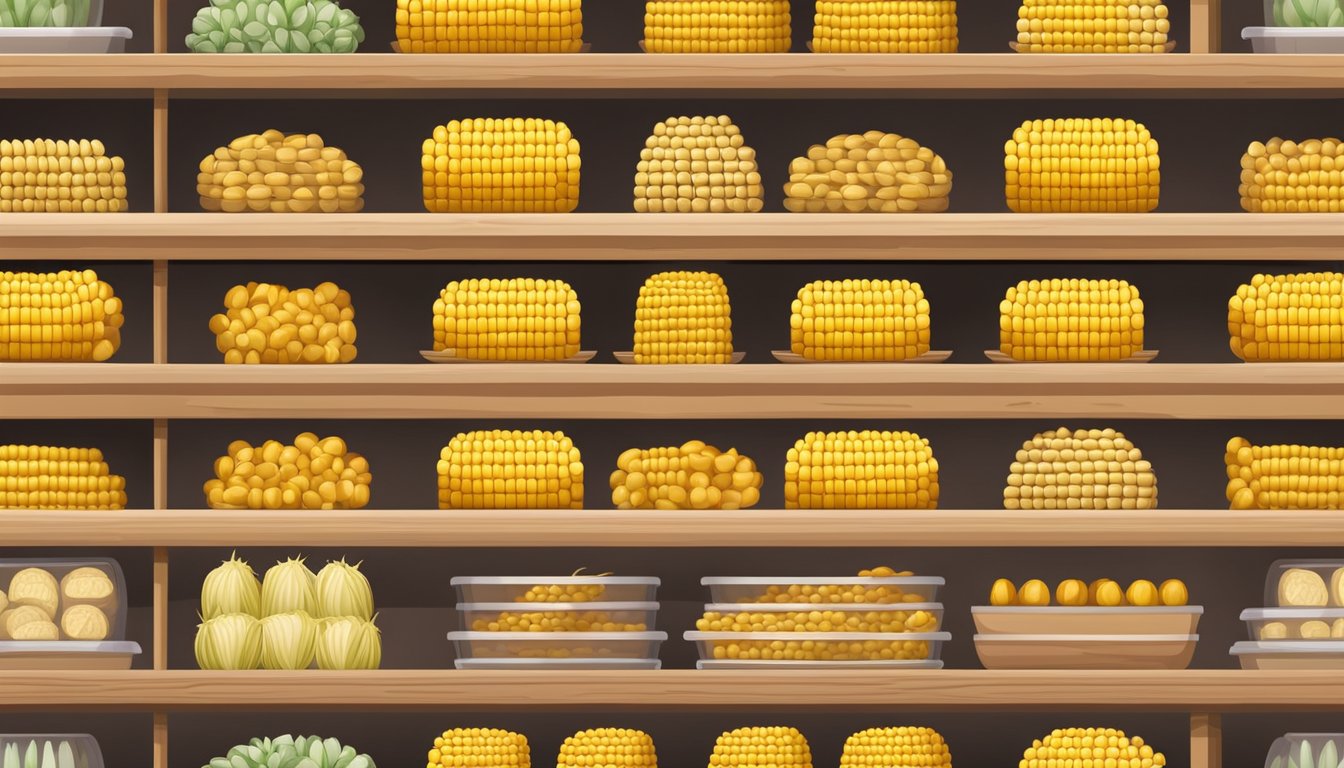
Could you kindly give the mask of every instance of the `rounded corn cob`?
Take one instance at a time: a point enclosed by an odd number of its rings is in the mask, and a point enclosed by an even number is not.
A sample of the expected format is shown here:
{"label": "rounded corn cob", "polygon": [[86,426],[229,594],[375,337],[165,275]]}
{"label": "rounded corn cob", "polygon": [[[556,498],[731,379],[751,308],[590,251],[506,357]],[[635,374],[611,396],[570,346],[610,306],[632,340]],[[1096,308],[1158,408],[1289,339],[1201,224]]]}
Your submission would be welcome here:
{"label": "rounded corn cob", "polygon": [[101,280],[93,270],[68,270],[54,273],[0,272],[0,361],[107,361],[119,348],[124,320],[122,303],[109,284]]}
{"label": "rounded corn cob", "polygon": [[783,53],[789,51],[791,43],[790,0],[648,0],[644,19],[644,50],[649,53]]}
{"label": "rounded corn cob", "polygon": [[701,117],[671,117],[655,126],[641,153],[635,177],[634,207],[637,212],[667,213],[708,212],[757,212],[763,209],[763,190],[754,150],[746,145],[739,128],[726,115]]}
{"label": "rounded corn cob", "polygon": [[1152,509],[1157,507],[1157,482],[1150,462],[1143,459],[1141,453],[1122,433],[1110,428],[1072,431],[1062,428],[1038,434],[1017,451],[1004,492],[1004,509]]}
{"label": "rounded corn cob", "polygon": [[345,441],[338,437],[319,438],[311,432],[299,434],[289,446],[273,439],[255,447],[242,440],[231,442],[227,454],[217,459],[214,466],[215,478],[205,482],[204,489],[208,506],[217,509],[354,509],[366,506],[370,498],[371,475],[367,460],[361,455],[348,451]]}
{"label": "rounded corn cob", "polygon": [[431,212],[571,212],[578,206],[580,173],[580,145],[563,122],[534,118],[478,118],[452,121],[434,129],[433,136],[422,143],[422,172],[424,205]]}
{"label": "rounded corn cob", "polygon": [[951,53],[958,51],[958,25],[955,0],[817,0],[811,51],[818,53]]}
{"label": "rounded corn cob", "polygon": [[1027,53],[1165,53],[1170,27],[1167,9],[1162,0],[1023,0],[1018,13],[1017,51]]}
{"label": "rounded corn cob", "polygon": [[0,445],[0,509],[76,510],[122,510],[127,502],[124,476],[112,475],[101,451],[95,448],[81,448],[26,445]]}
{"label": "rounded corn cob", "polygon": [[581,307],[576,294],[569,284],[561,280],[522,278],[506,279],[469,279],[447,283],[434,305],[434,351],[452,351],[456,357],[484,360],[553,361],[571,358],[580,352]]}
{"label": "rounded corn cob", "polygon": [[1264,143],[1253,142],[1242,157],[1239,193],[1243,210],[1262,213],[1305,212],[1339,212],[1344,209],[1344,144],[1337,138],[1311,139],[1298,142],[1275,137]]}
{"label": "rounded corn cob", "polygon": [[633,356],[636,364],[730,364],[733,355],[731,309],[727,288],[719,275],[711,272],[660,272],[648,278],[639,291],[634,328]]}
{"label": "rounded corn cob", "polygon": [[1228,478],[1226,495],[1232,509],[1340,509],[1344,496],[1344,448],[1295,445],[1254,445],[1244,438],[1234,437],[1227,445],[1225,459]]}
{"label": "rounded corn cob", "polygon": [[932,728],[912,726],[872,728],[852,734],[845,742],[840,762],[840,768],[951,768],[950,749],[941,735]]}
{"label": "rounded corn cob", "polygon": [[121,156],[107,156],[103,143],[98,140],[54,140],[52,139],[0,140],[0,212],[123,212],[128,210],[125,165]]}
{"label": "rounded corn cob", "polygon": [[397,0],[395,31],[401,53],[561,53],[578,52],[583,48],[582,0],[422,0]]}
{"label": "rounded corn cob", "polygon": [[581,731],[565,739],[559,751],[556,768],[657,768],[657,759],[653,740],[646,732],[622,728],[599,728]]}
{"label": "rounded corn cob", "polygon": [[708,764],[710,768],[748,768],[752,766],[769,766],[773,768],[812,768],[812,759],[807,740],[796,728],[775,726],[771,727],[744,727],[725,732],[717,739]]}
{"label": "rounded corn cob", "polygon": [[919,283],[903,280],[847,280],[840,281],[815,281],[802,287],[792,305],[790,335],[792,352],[808,359],[826,361],[899,361],[917,357],[929,351],[930,333],[930,307]]}
{"label": "rounded corn cob", "polygon": [[843,432],[812,432],[797,441],[787,454],[785,470],[785,508],[791,509],[936,509],[939,495],[938,465],[927,440],[912,432],[867,430]]}
{"label": "rounded corn cob", "polygon": [[530,748],[526,737],[522,734],[494,728],[459,728],[444,731],[441,736],[434,739],[434,745],[428,752],[427,768],[530,768]]}
{"label": "rounded corn cob", "polygon": [[812,145],[804,157],[794,158],[789,167],[789,181],[785,185],[785,209],[795,212],[941,212],[947,210],[952,183],[952,175],[942,158],[912,139],[870,130],[863,134],[839,135],[828,140],[825,145]]}
{"label": "rounded corn cob", "polygon": [[1119,118],[1066,118],[1026,121],[1005,144],[1005,188],[1008,207],[1015,212],[1149,212],[1157,207],[1160,187],[1160,165],[1157,142],[1142,124]]}
{"label": "rounded corn cob", "polygon": [[631,448],[617,458],[617,469],[609,478],[613,504],[620,509],[738,509],[749,508],[759,502],[763,478],[754,461],[731,448],[725,452],[696,439],[679,446],[645,449]]}
{"label": "rounded corn cob", "polygon": [[1141,768],[1161,768],[1167,764],[1163,754],[1155,751],[1140,736],[1126,737],[1125,731],[1109,728],[1068,728],[1055,730],[1040,739],[1036,739],[1024,752],[1020,768]]}
{"label": "rounded corn cob", "polygon": [[1249,284],[1242,284],[1228,302],[1228,325],[1231,349],[1236,356],[1247,361],[1344,361],[1344,274],[1329,272],[1278,275],[1256,274]]}
{"label": "rounded corn cob", "polygon": [[292,291],[285,286],[254,282],[230,288],[224,299],[225,313],[214,315],[210,321],[210,329],[216,336],[216,344],[226,364],[288,364],[347,363],[355,359],[357,350],[354,344],[357,334],[350,294],[331,282],[324,282],[312,289],[303,288]]}
{"label": "rounded corn cob", "polygon": [[207,211],[239,212],[312,213],[358,212],[364,208],[362,168],[347,157],[343,150],[325,144],[318,134],[285,134],[273,129],[260,134],[243,135],[201,160],[197,188],[202,208]]}
{"label": "rounded corn cob", "polygon": [[437,466],[439,509],[583,509],[583,467],[579,450],[562,431],[479,430],[456,435],[442,450]]}
{"label": "rounded corn cob", "polygon": [[1087,362],[1124,360],[1143,350],[1144,313],[1138,289],[1123,280],[1057,279],[1022,281],[1009,289],[1000,305],[1000,351],[1016,361]]}

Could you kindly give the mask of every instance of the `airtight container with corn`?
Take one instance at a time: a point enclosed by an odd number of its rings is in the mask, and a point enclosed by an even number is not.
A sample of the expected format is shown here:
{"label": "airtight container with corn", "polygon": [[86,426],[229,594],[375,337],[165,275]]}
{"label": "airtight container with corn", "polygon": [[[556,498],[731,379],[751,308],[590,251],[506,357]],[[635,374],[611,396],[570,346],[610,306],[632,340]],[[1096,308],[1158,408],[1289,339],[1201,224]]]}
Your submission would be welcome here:
{"label": "airtight container with corn", "polygon": [[1142,452],[1121,433],[1111,428],[1070,430],[1062,427],[1056,430],[1039,433],[1023,444],[1014,456],[1004,493],[1004,508],[1013,510],[1046,509],[1152,509],[1157,507],[1157,481],[1150,462],[1142,458]]}
{"label": "airtight container with corn", "polygon": [[1246,622],[1250,640],[1235,643],[1229,651],[1245,669],[1344,669],[1344,559],[1280,559],[1271,564],[1266,576],[1263,607],[1245,609],[1240,618]]}
{"label": "airtight container with corn", "polygon": [[298,213],[351,213],[363,210],[363,169],[337,147],[328,146],[318,134],[285,134],[272,128],[263,133],[241,136],[202,159],[199,168],[197,188],[202,208],[207,211]]}
{"label": "airtight container with corn", "polygon": [[525,735],[501,729],[489,728],[454,728],[442,732],[441,736],[435,737],[432,747],[428,753],[428,768],[462,768],[466,766],[507,766],[511,768],[531,768],[531,753],[528,741]]}
{"label": "airtight container with corn", "polygon": [[1026,53],[1163,53],[1169,51],[1168,40],[1170,25],[1167,8],[1162,0],[1023,0],[1018,13],[1016,51]]}
{"label": "airtight container with corn", "polygon": [[1008,207],[1014,212],[1035,213],[1081,213],[1149,212],[1157,208],[1160,188],[1160,164],[1157,142],[1140,122],[1120,118],[1061,118],[1025,121],[1005,144],[1005,190]]}
{"label": "airtight container with corn", "polygon": [[1228,302],[1228,326],[1231,350],[1237,357],[1248,362],[1277,362],[1344,361],[1344,274],[1333,272],[1274,275],[1261,273],[1254,276],[1248,284],[1242,284]]}
{"label": "airtight container with corn", "polygon": [[1137,287],[1124,280],[1056,279],[1024,280],[1008,289],[1000,306],[1000,354],[1018,362],[1116,362],[1129,360],[1144,351],[1144,306]]}
{"label": "airtight container with corn", "polygon": [[324,282],[313,288],[290,289],[281,285],[253,282],[232,287],[224,296],[225,312],[211,317],[210,328],[215,335],[217,348],[223,355],[225,364],[293,364],[344,363],[352,361],[357,355],[353,305],[349,292],[330,282]]}
{"label": "airtight container with corn", "polygon": [[142,653],[139,644],[125,641],[127,598],[124,576],[116,560],[100,558],[80,559],[0,559],[0,669],[62,670],[129,669],[134,656]]}
{"label": "airtight container with corn", "polygon": [[929,352],[931,333],[930,306],[919,283],[906,280],[868,279],[815,280],[801,288],[791,306],[790,329],[790,352],[807,360],[830,362],[890,362],[914,359]]}
{"label": "airtight container with corn", "polygon": [[677,271],[660,273],[650,276],[641,287],[636,305],[632,361],[636,364],[725,364],[734,362],[731,310],[728,288],[717,273]]}
{"label": "airtight container with corn", "polygon": [[1344,209],[1344,146],[1338,138],[1309,139],[1298,142],[1275,137],[1265,142],[1253,142],[1242,157],[1239,191],[1242,210],[1259,213],[1338,212]]}
{"label": "airtight container with corn", "polygon": [[692,212],[733,213],[758,212],[764,208],[763,191],[755,151],[747,145],[739,127],[726,115],[714,116],[672,117],[655,125],[641,153],[635,176],[634,209],[642,213],[688,213]]}
{"label": "airtight container with corn", "polygon": [[335,436],[321,438],[307,431],[296,436],[290,445],[271,439],[256,447],[241,439],[229,444],[227,454],[218,458],[214,465],[214,477],[203,485],[208,507],[216,509],[355,509],[368,505],[372,478],[367,460],[359,454],[348,451],[345,441]]}
{"label": "airtight container with corn", "polygon": [[111,474],[101,451],[96,448],[19,445],[0,445],[0,509],[103,510],[123,509],[127,503],[124,477]]}
{"label": "airtight container with corn", "polygon": [[[1079,768],[1161,768],[1167,764],[1166,758],[1138,735],[1127,735],[1123,730],[1098,727],[1069,727],[1054,730],[1035,740],[1024,750],[1019,768],[1055,768],[1067,764]],[[1088,753],[1092,757],[1081,757]]]}
{"label": "airtight container with corn", "polygon": [[1228,480],[1225,493],[1232,509],[1339,509],[1344,507],[1344,448],[1295,445],[1254,445],[1244,438],[1234,437],[1227,444],[1225,458]]}
{"label": "airtight container with corn", "polygon": [[823,145],[811,145],[806,155],[794,159],[789,165],[789,179],[784,188],[786,209],[795,212],[941,212],[947,210],[953,177],[942,158],[913,139],[896,134],[869,131],[863,134],[843,134],[832,137]]}
{"label": "airtight container with corn", "polygon": [[957,4],[954,0],[817,0],[811,48],[814,53],[955,53],[958,49],[958,33]]}
{"label": "airtight container with corn", "polygon": [[109,360],[119,348],[124,320],[122,300],[114,295],[112,286],[100,279],[93,269],[42,273],[0,271],[0,361],[66,362],[99,362]]}
{"label": "airtight container with corn", "polygon": [[1344,733],[1288,733],[1274,740],[1267,754],[1264,768],[1290,768],[1290,766],[1317,768],[1340,768],[1344,763]]}
{"label": "airtight container with corn", "polygon": [[812,432],[799,439],[787,453],[785,469],[785,509],[935,509],[939,498],[938,465],[927,439],[907,431],[866,430],[843,432]]}
{"label": "airtight container with corn", "polygon": [[0,765],[4,768],[105,768],[99,744],[93,736],[86,734],[2,734],[0,738]]}
{"label": "airtight container with corn", "polygon": [[643,49],[649,53],[787,53],[791,44],[790,0],[649,0],[645,5]]}
{"label": "airtight container with corn", "polygon": [[481,632],[637,632],[646,631],[654,627],[659,606],[658,602],[607,602],[547,603],[543,605],[520,604],[515,602],[485,603],[459,603],[457,607],[461,630]]}
{"label": "airtight container with corn", "polygon": [[563,280],[533,278],[485,279],[474,278],[448,282],[433,306],[433,351],[468,360],[493,361],[564,361],[579,355],[581,334],[581,307],[576,292]]}
{"label": "airtight container with corn", "polygon": [[0,140],[0,212],[68,212],[81,213],[128,211],[125,164],[121,156],[109,155],[100,140],[55,140],[39,138]]}
{"label": "airtight container with corn", "polygon": [[949,747],[942,736],[932,728],[915,726],[870,728],[855,733],[846,739],[840,760],[839,768],[951,768],[951,759]]}
{"label": "airtight container with corn", "polygon": [[565,576],[466,576],[454,577],[449,581],[456,591],[458,603],[645,603],[655,601],[660,578],[654,577],[583,574]]}
{"label": "airtight container with corn", "polygon": [[581,164],[579,143],[564,122],[535,118],[476,118],[453,121],[434,128],[433,135],[422,143],[422,174],[424,206],[431,212],[497,213],[502,212],[571,212],[578,206]]}
{"label": "airtight container with corn", "polygon": [[584,496],[584,471],[579,450],[562,431],[478,430],[456,435],[442,450],[437,465],[439,509],[582,509]]}
{"label": "airtight container with corn", "polygon": [[584,50],[582,0],[404,0],[397,0],[395,27],[398,51],[404,53],[570,53]]}

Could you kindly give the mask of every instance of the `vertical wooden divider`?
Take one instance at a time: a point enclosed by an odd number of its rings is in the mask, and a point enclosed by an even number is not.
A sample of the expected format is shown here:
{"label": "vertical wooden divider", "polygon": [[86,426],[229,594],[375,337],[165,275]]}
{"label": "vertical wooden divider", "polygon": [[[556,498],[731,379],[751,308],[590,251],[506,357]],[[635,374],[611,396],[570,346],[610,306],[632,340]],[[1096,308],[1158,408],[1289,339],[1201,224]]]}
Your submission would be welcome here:
{"label": "vertical wooden divider", "polygon": [[[169,563],[167,547],[155,547],[153,558],[153,670],[166,670],[168,666],[168,651]],[[166,214],[168,210],[168,120],[169,92],[164,89],[156,89],[153,94],[153,208],[155,214]],[[168,262],[156,260],[153,265],[153,363],[161,365],[168,363],[167,333],[168,325]],[[154,510],[168,509],[168,423],[166,419],[156,419],[154,423]],[[168,713],[156,710],[152,715],[153,768],[168,768]],[[153,0],[153,52],[160,55],[168,53],[168,0]]]}
{"label": "vertical wooden divider", "polygon": [[1191,743],[1190,768],[1222,768],[1222,729],[1221,714],[1193,713],[1190,718]]}
{"label": "vertical wooden divider", "polygon": [[1190,0],[1190,53],[1218,53],[1221,49],[1221,0]]}

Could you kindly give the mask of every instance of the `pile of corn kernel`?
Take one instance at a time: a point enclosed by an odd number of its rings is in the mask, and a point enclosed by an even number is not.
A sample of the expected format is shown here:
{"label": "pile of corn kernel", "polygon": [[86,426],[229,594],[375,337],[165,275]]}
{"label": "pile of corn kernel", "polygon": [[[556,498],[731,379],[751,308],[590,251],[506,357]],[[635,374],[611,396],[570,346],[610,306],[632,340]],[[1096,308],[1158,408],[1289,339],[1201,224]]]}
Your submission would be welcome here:
{"label": "pile of corn kernel", "polygon": [[1144,459],[1140,450],[1121,433],[1113,429],[1070,430],[1063,427],[1056,430],[1040,433],[1024,443],[1012,462],[1004,493],[1005,509],[1152,509],[1157,507],[1157,481],[1150,462]]}
{"label": "pile of corn kernel", "polygon": [[359,454],[348,452],[345,441],[338,437],[318,438],[314,433],[301,433],[289,446],[273,439],[255,447],[242,439],[229,444],[228,454],[217,459],[214,466],[215,478],[205,482],[204,489],[208,506],[217,509],[360,509],[369,503],[371,476],[367,460]]}
{"label": "pile of corn kernel", "polygon": [[306,212],[351,213],[364,209],[362,169],[339,148],[326,145],[318,134],[285,134],[273,129],[260,134],[243,135],[201,160],[197,188],[202,208],[206,211],[300,213]]}
{"label": "pile of corn kernel", "polygon": [[634,207],[637,212],[713,212],[759,212],[764,206],[762,183],[754,149],[746,145],[740,130],[727,115],[720,116],[672,117],[655,125],[641,153],[635,178]]}
{"label": "pile of corn kernel", "polygon": [[762,609],[745,607],[736,613],[706,612],[695,622],[698,631],[762,632],[877,632],[888,633],[911,632],[935,632],[938,627],[937,618],[927,610],[879,610],[873,609],[845,610],[823,607],[807,610],[781,610],[766,612]]}
{"label": "pile of corn kernel", "polygon": [[[796,584],[784,586],[771,585],[758,598],[743,603],[785,603],[789,604],[808,603],[845,603],[868,604],[917,603],[929,602],[924,594],[903,591],[897,584],[851,584],[835,585]],[[915,575],[910,571],[897,571],[885,565],[869,569],[860,570],[857,575],[861,577],[904,577]]]}
{"label": "pile of corn kernel", "polygon": [[739,454],[734,447],[724,451],[694,439],[680,446],[645,449],[631,448],[617,458],[618,467],[609,478],[613,504],[619,509],[745,509],[759,502],[763,477],[751,458]]}
{"label": "pile of corn kernel", "polygon": [[333,283],[325,282],[311,289],[303,288],[293,290],[281,285],[252,282],[230,288],[224,299],[225,313],[214,315],[210,321],[210,329],[216,336],[217,349],[222,353],[226,364],[252,364],[345,363],[353,361],[358,354],[354,343],[357,336],[350,294]]}
{"label": "pile of corn kernel", "polygon": [[910,138],[878,131],[869,131],[863,134],[835,135],[823,145],[812,145],[805,156],[796,158],[789,164],[789,181],[785,185],[785,209],[795,212],[941,212],[947,210],[952,186],[952,174],[942,157]]}

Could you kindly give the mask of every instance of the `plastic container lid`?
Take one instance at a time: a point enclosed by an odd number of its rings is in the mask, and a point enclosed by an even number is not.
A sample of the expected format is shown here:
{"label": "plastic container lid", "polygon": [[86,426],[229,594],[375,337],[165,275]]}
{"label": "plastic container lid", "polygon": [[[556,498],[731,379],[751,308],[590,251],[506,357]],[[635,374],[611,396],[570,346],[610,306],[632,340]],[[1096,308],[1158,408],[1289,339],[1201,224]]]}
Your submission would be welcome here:
{"label": "plastic container lid", "polygon": [[[1344,607],[1344,583],[1336,579],[1336,573],[1344,571],[1344,559],[1280,559],[1271,564],[1266,576],[1264,605],[1275,607]],[[1292,570],[1304,570],[1316,574],[1324,583],[1326,598],[1326,605],[1283,605],[1279,598],[1280,584],[1285,574]]]}
{"label": "plastic container lid", "polygon": [[1060,642],[1075,643],[1102,642],[1108,643],[1125,642],[1141,642],[1145,643],[1168,642],[1197,642],[1200,635],[1107,635],[1087,634],[1081,635],[1015,634],[977,634],[974,638],[976,642],[1023,642],[1042,643],[1047,642],[1056,643]]}
{"label": "plastic container lid", "polygon": [[450,579],[450,586],[477,585],[559,585],[582,584],[628,585],[661,586],[661,579],[657,577],[627,576],[595,576],[461,576]]}
{"label": "plastic container lid", "polygon": [[462,612],[506,612],[510,611],[549,612],[610,611],[658,611],[660,604],[656,602],[607,602],[594,601],[575,603],[525,602],[497,602],[459,603],[457,607]]}
{"label": "plastic container lid", "polygon": [[1271,640],[1267,641],[1240,641],[1234,644],[1230,650],[1230,655],[1279,654],[1332,655],[1344,654],[1344,641],[1338,640],[1331,641],[1289,640]]}
{"label": "plastic container lid", "polygon": [[665,641],[668,637],[667,633],[662,631],[626,632],[619,631],[611,632],[524,632],[454,631],[447,634],[449,641],[506,641],[510,642],[587,641],[619,640],[624,641]]}
{"label": "plastic container lid", "polygon": [[1265,607],[1244,609],[1240,616],[1242,621],[1260,621],[1280,619],[1304,619],[1302,620],[1344,618],[1344,607],[1293,608]]}
{"label": "plastic container lid", "polygon": [[129,40],[134,36],[131,28],[121,27],[103,27],[91,26],[89,27],[0,27],[0,37],[59,38],[115,38]]}
{"label": "plastic container lid", "polygon": [[701,670],[724,669],[775,668],[813,669],[818,668],[832,669],[839,668],[866,668],[943,669],[944,661],[933,659],[918,660],[826,661],[768,660],[749,659],[741,660],[717,659],[704,659],[697,661],[696,669]]}
{"label": "plastic container lid", "polygon": [[893,642],[898,641],[951,641],[951,634],[947,632],[917,633],[843,632],[743,632],[721,631],[712,632],[688,631],[682,636],[689,641],[723,641],[730,640],[753,641],[791,640],[812,641],[857,641],[872,640]]}
{"label": "plastic container lid", "polygon": [[707,603],[704,612],[737,613],[749,611],[767,613],[816,611],[857,612],[884,612],[924,610],[942,612],[945,606],[941,603],[795,603]]}
{"label": "plastic container lid", "polygon": [[854,576],[832,577],[702,577],[701,584],[705,586],[747,586],[764,585],[768,586],[785,585],[895,585],[942,586],[947,582],[943,577],[925,576],[899,576],[865,577]]}
{"label": "plastic container lid", "polygon": [[1203,606],[1027,606],[972,606],[972,613],[1042,613],[1054,615],[1062,613],[1071,614],[1157,613],[1187,614],[1202,615],[1204,611]]}
{"label": "plastic container lid", "polygon": [[454,661],[456,669],[531,669],[535,668],[552,669],[615,669],[622,670],[661,669],[661,661],[657,659],[583,658],[532,658],[499,657],[495,658],[459,658]]}

